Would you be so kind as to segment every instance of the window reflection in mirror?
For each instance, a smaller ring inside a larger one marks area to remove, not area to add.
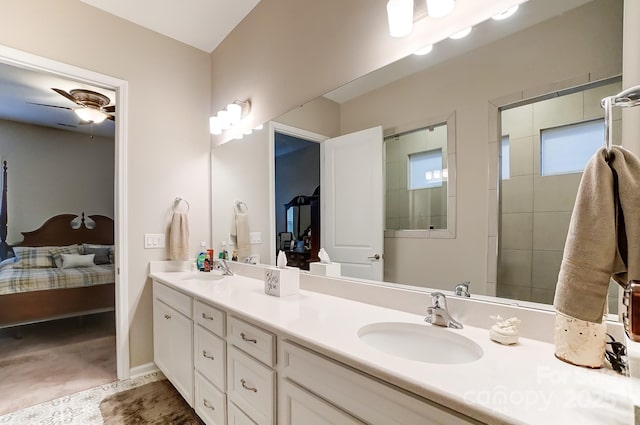
[[[447,129],[446,122],[438,125],[388,137],[385,138],[386,208],[386,230],[413,229],[447,229]]]
[[[501,112],[502,133],[500,194],[499,199],[500,215],[497,296],[547,304],[552,303],[573,207],[584,168],[589,158],[603,145],[604,137],[603,111],[598,100],[621,89],[621,82],[616,82],[582,88],[554,98],[534,101]],[[611,284],[609,298],[609,310],[613,313],[617,311],[617,285]],[[614,120],[614,128],[619,128],[621,116],[617,111]],[[614,144],[620,144],[620,132],[614,132]]]

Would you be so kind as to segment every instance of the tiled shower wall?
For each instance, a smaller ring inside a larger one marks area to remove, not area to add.
[[[442,186],[438,188],[408,190],[408,158],[410,154],[436,149],[442,149],[443,163],[443,169],[447,167],[447,125],[440,125],[431,130],[427,129],[392,137],[385,139],[385,146],[386,206],[385,217],[386,229],[394,230],[403,229],[429,229],[431,225],[435,229],[447,229],[447,183],[444,179]]]
[[[595,119],[603,116],[600,100],[621,90],[621,83],[615,83],[502,111],[502,134],[510,139],[510,179],[501,180],[500,197],[501,208],[500,225],[500,257],[498,267],[497,296],[501,297],[552,304],[570,219],[582,173],[548,176],[540,176],[540,130]],[[614,115],[614,143],[619,144],[621,123],[619,109]],[[615,298],[610,296],[610,305],[615,305]]]

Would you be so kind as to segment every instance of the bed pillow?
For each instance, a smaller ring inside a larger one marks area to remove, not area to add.
[[[85,246],[83,249],[84,254],[95,254],[94,261],[95,265],[109,264],[111,263],[110,258],[110,253],[111,251],[109,247],[101,248],[94,248]]]
[[[88,253],[84,251],[88,249],[103,248],[107,248],[110,250],[109,253],[109,263],[114,263],[114,245],[92,244],[88,244],[86,243],[82,245],[82,252],[84,253]]]
[[[49,250],[53,247],[49,246],[45,247],[14,247],[13,249],[15,254],[18,259],[14,264],[14,268],[50,268],[55,267]]]
[[[63,246],[57,247],[50,247],[49,252],[51,256],[54,263],[55,267],[62,268],[62,254],[71,254],[80,255],[80,249],[79,245],[74,244],[74,245]]]
[[[94,265],[94,254],[85,254],[87,255],[79,254],[60,254],[62,258],[62,269],[76,268],[81,267],[89,267]]]

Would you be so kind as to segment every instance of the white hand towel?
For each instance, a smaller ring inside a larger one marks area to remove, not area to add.
[[[240,212],[234,207],[234,216],[232,220],[232,225],[230,235],[236,239],[236,245],[239,257],[242,258],[248,257],[251,253],[250,248],[248,221],[248,214]]]
[[[169,260],[189,260],[189,229],[187,217],[187,212],[178,211],[174,211],[170,227],[169,236]]]

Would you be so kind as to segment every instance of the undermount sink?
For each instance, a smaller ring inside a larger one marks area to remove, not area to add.
[[[195,272],[181,279],[184,280],[195,280],[212,281],[216,281],[224,279],[226,277],[219,272],[213,271],[211,272]]]
[[[458,334],[451,329],[425,324],[418,324],[402,322],[382,322],[367,325],[359,329],[358,335],[361,340],[371,347],[381,351],[401,358],[429,363],[450,364],[459,364],[472,362],[481,358],[484,353],[481,347],[476,343],[468,338]]]

